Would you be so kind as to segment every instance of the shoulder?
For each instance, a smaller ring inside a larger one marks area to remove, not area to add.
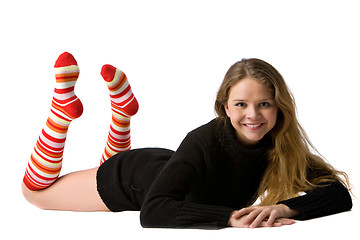
[[[217,149],[217,146],[219,142],[217,135],[218,128],[219,124],[217,120],[214,119],[209,122],[189,132],[183,140],[176,152],[174,157],[179,156],[186,156],[186,159],[195,158],[207,155]]]
[[[189,137],[191,137],[199,139],[214,140],[218,138],[219,134],[218,135],[220,128],[221,130],[221,123],[215,118],[209,122],[191,131],[186,135]]]

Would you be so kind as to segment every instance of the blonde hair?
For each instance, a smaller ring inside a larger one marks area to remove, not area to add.
[[[226,123],[227,116],[224,107],[227,103],[231,87],[241,80],[245,78],[249,77],[267,85],[274,95],[274,98],[278,108],[277,122],[274,127],[269,133],[273,141],[273,148],[269,150],[268,155],[269,162],[258,190],[258,196],[261,200],[261,205],[271,205],[275,204],[279,201],[297,196],[301,192],[308,191],[325,184],[337,180],[343,183],[350,190],[348,177],[345,172],[338,171],[325,161],[312,144],[305,132],[299,123],[296,116],[296,107],[294,98],[280,73],[270,64],[260,59],[252,58],[239,61],[229,68],[219,89],[215,103],[215,110],[218,116],[218,120]]]

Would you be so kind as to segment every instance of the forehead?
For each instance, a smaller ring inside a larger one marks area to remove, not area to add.
[[[244,78],[231,87],[229,95],[229,99],[240,99],[244,100],[259,99],[264,99],[273,98],[273,91],[264,83],[262,83],[254,79],[250,78]]]

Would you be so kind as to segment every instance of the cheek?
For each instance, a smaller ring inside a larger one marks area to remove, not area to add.
[[[274,127],[277,121],[277,110],[278,109],[274,110],[268,113],[267,117],[269,124],[270,122],[271,127]]]
[[[242,112],[237,109],[233,109],[230,107],[226,112],[228,117],[234,122],[237,122],[241,120],[243,116]]]

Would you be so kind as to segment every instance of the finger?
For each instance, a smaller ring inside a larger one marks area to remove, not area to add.
[[[246,215],[253,211],[254,208],[253,207],[249,207],[247,208],[243,208],[238,211],[235,212],[232,217],[237,218],[242,217],[240,216]]]
[[[271,214],[270,215],[267,221],[267,226],[269,226],[269,227],[273,225],[275,223],[276,219],[275,213],[274,215],[273,213]]]
[[[244,215],[248,214],[253,211],[254,207],[250,207],[248,208],[243,208],[240,210],[235,212],[232,216],[234,218],[238,218]]]
[[[253,221],[250,226],[250,228],[254,228],[259,226],[259,224],[264,222],[265,224],[265,226],[267,222],[263,220],[265,220],[266,217],[267,219],[268,214],[264,211],[263,211],[259,212],[259,213]]]
[[[283,225],[279,222],[275,222],[270,226],[267,224],[267,221],[263,221],[256,226],[258,228],[263,227],[279,227]],[[250,226],[247,227],[251,228]]]
[[[276,219],[273,221],[269,218],[267,222],[266,223],[267,227],[277,226],[280,225],[280,226],[285,225],[290,225],[295,223],[295,220],[291,219],[284,218],[280,218]]]
[[[256,227],[267,227],[266,221],[263,221],[259,223]],[[251,225],[248,227],[253,228],[255,227],[251,227]]]
[[[244,220],[250,223],[251,222],[253,222],[258,216],[260,214],[263,212],[266,213],[266,209],[262,208],[257,208],[255,209],[251,212],[247,215],[249,216],[244,217]],[[265,214],[265,217],[262,218],[262,220],[264,219],[269,215]],[[262,215],[264,215],[263,213]]]
[[[279,222],[275,222],[270,225],[268,225],[268,224],[267,222],[265,227],[279,227],[283,226],[283,224]]]
[[[296,221],[292,219],[284,218],[280,218],[275,221],[278,222],[282,224],[283,225],[290,225],[295,223]]]
[[[274,222],[270,227],[280,227],[284,224],[282,224],[278,222]]]

